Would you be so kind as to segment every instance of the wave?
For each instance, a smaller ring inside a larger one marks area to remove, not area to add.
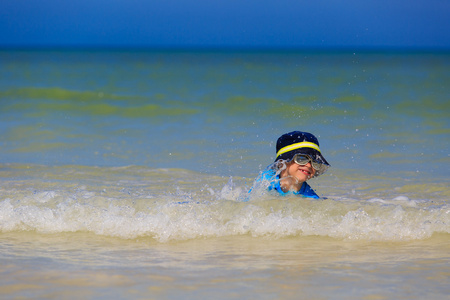
[[[405,196],[363,198],[343,196],[334,196],[317,200],[294,197],[283,197],[257,190],[248,195],[246,186],[231,181],[224,183],[224,178],[209,176],[185,170],[167,169],[151,170],[136,168],[104,169],[91,168],[65,171],[55,175],[51,182],[32,183],[28,180],[6,184],[0,194],[0,232],[31,231],[46,234],[77,232],[89,232],[97,235],[127,239],[150,237],[160,242],[244,235],[274,239],[285,237],[320,236],[348,240],[398,241],[425,239],[439,233],[450,234],[450,207],[445,200],[411,199]],[[109,175],[90,181],[92,173]],[[56,178],[65,177],[66,182]]]

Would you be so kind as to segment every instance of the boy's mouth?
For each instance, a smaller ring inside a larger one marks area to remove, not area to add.
[[[307,175],[311,175],[311,172],[310,172],[306,170],[301,169],[300,171]]]

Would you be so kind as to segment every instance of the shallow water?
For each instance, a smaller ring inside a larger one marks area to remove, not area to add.
[[[3,165],[0,209],[1,235],[2,293],[9,297],[58,298],[189,298],[253,298],[255,294],[264,299],[330,298],[337,299],[385,298],[416,299],[424,298],[440,299],[448,294],[449,249],[449,226],[448,185],[429,182],[428,191],[413,182],[385,181],[382,190],[378,184],[383,182],[379,177],[355,179],[342,174],[324,176],[318,186],[327,199],[316,200],[277,196],[261,192],[247,198],[247,178],[228,178],[179,169],[150,169],[146,167],[103,167]]]
[[[0,294],[8,299],[21,298],[146,298],[169,299],[228,298],[297,299],[445,299],[449,293],[450,208],[449,200],[449,56],[445,53],[418,53],[168,52],[4,51],[0,53],[0,249]],[[291,130],[311,131],[319,137],[321,149],[332,167],[326,174],[310,181],[321,200],[278,196],[259,189],[248,192],[257,174],[274,160],[276,137]]]
[[[448,294],[448,236],[437,235],[426,241],[414,241],[397,243],[347,242],[326,238],[315,237],[285,238],[277,240],[244,236],[229,238],[198,239],[186,241],[157,244],[148,239],[125,241],[121,239],[106,239],[80,233],[70,235],[70,241],[66,235],[38,235],[25,233],[3,235],[2,244],[14,245],[17,252],[13,255],[2,254],[8,262],[3,269],[2,291],[3,295],[32,296],[36,298],[125,298],[198,298],[215,297],[219,299],[234,298],[252,298],[256,295],[264,299],[332,298],[337,299],[387,298],[410,299],[444,299]]]

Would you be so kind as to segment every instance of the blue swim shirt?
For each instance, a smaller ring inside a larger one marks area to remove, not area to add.
[[[293,192],[284,192],[281,188],[280,183],[280,179],[279,174],[276,174],[276,171],[272,168],[268,168],[264,170],[256,180],[258,182],[267,181],[269,184],[268,189],[269,191],[274,190],[278,192],[279,194],[284,196],[286,195],[293,194],[305,197],[318,199],[320,198],[309,185],[305,181],[302,185],[299,191]]]

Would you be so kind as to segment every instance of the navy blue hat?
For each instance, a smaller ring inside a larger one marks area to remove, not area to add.
[[[321,153],[318,140],[313,134],[306,132],[296,131],[292,131],[294,132],[287,133],[278,138],[276,148],[276,157],[275,161],[282,160],[289,161],[293,159],[294,155],[299,153],[308,155],[315,161],[327,166],[331,166],[329,164]]]

